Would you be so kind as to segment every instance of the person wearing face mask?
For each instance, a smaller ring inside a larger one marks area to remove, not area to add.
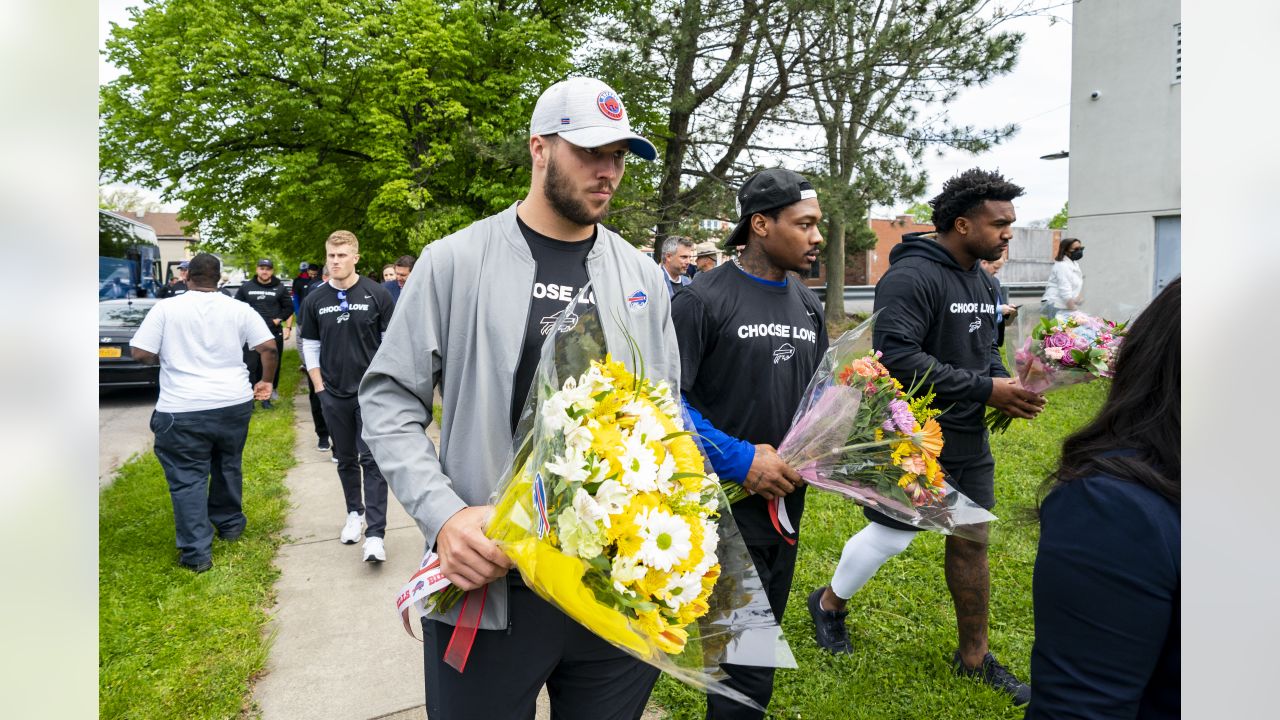
[[[1077,310],[1082,302],[1083,275],[1078,263],[1084,255],[1084,246],[1078,238],[1065,238],[1060,242],[1054,265],[1049,276],[1045,293],[1041,301],[1041,312],[1044,317],[1054,317],[1059,314]]]

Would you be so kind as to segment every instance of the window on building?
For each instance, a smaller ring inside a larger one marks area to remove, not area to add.
[[[1180,84],[1181,80],[1182,51],[1181,42],[1181,23],[1177,23],[1173,25],[1173,65],[1172,84]]]

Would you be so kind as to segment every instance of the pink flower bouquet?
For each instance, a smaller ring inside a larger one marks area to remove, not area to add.
[[[1126,324],[1103,319],[1079,312],[1056,318],[1043,318],[1013,356],[1016,374],[1022,387],[1037,394],[1113,376],[1115,357],[1126,331]],[[1004,432],[1013,418],[993,408],[987,412],[986,423],[992,432]]]

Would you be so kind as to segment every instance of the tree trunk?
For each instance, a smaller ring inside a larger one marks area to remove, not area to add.
[[[833,214],[828,218],[827,247],[827,281],[825,297],[825,319],[828,324],[843,322],[846,318],[843,295],[845,272],[845,228],[842,218],[837,214]]]

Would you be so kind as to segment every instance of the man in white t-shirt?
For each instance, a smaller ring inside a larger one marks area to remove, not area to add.
[[[154,306],[144,319],[131,341],[131,357],[146,364],[160,364],[160,394],[149,425],[155,434],[154,451],[163,468],[170,488],[180,565],[198,573],[212,568],[212,540],[215,529],[224,540],[236,540],[245,529],[246,519],[241,507],[242,489],[241,459],[254,401],[270,399],[274,371],[279,359],[274,336],[262,318],[248,305],[217,291],[221,262],[211,254],[199,254],[188,263],[188,292]],[[241,348],[246,344],[260,354],[264,379],[251,388]]]

